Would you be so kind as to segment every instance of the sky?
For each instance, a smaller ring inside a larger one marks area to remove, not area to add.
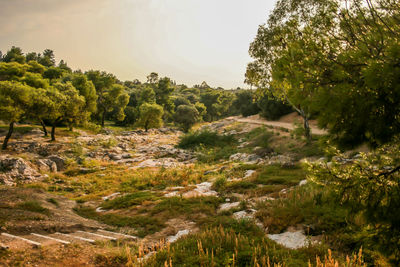
[[[3,54],[13,46],[21,47],[24,52],[40,52],[47,48],[52,49],[55,53],[57,60],[64,59],[71,68],[84,70],[97,69],[113,73],[121,80],[129,80],[138,79],[145,82],[148,73],[157,72],[162,77],[167,76],[179,84],[183,83],[189,86],[206,81],[210,86],[227,88],[246,87],[243,82],[247,64],[251,61],[248,51],[250,43],[255,38],[259,24],[265,23],[269,13],[274,6],[276,0],[0,0],[0,50]]]

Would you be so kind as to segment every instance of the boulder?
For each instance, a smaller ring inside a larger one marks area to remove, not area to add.
[[[55,162],[56,166],[57,164],[57,170],[60,171],[64,170],[66,166],[65,160],[61,157],[56,155],[52,155],[47,158],[48,159],[52,161]]]
[[[25,159],[20,158],[0,157],[0,183],[7,184],[5,185],[13,186],[20,182],[26,183],[27,182],[31,182],[39,180],[42,176],[36,170],[31,167],[29,163],[24,160]]]
[[[39,159],[37,162],[37,164],[39,171],[46,172],[57,172],[57,164],[53,161],[49,159]]]

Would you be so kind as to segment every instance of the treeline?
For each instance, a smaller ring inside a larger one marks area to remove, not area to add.
[[[104,127],[106,120],[111,121],[120,126],[132,126],[143,127],[146,131],[150,128],[159,127],[163,124],[174,124],[187,131],[196,123],[202,121],[212,121],[228,116],[240,114],[249,115],[258,113],[260,109],[254,92],[242,89],[228,90],[221,88],[211,88],[206,82],[190,87],[183,85],[178,85],[168,77],[161,77],[156,73],[151,73],[143,83],[136,79],[131,81],[119,81],[115,75],[103,71],[91,70],[84,72],[77,70],[73,71],[63,59],[56,65],[54,51],[47,49],[40,54],[33,52],[24,54],[20,48],[12,47],[5,55],[0,54],[0,120],[9,124],[9,130],[3,143],[3,150],[6,148],[16,122],[27,121],[41,124],[45,135],[49,135],[46,127],[51,126],[51,139],[55,140],[57,126],[67,126],[72,130],[74,126],[82,126],[92,128]],[[265,99],[261,97],[259,103],[264,103]]]

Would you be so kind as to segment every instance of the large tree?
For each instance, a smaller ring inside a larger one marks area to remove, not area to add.
[[[22,119],[26,115],[26,111],[32,103],[32,93],[34,88],[15,81],[0,81],[0,119],[5,122],[9,123],[9,127],[8,132],[5,137],[3,142],[2,149],[7,149],[8,142],[13,132],[14,124]]]
[[[184,131],[184,132],[188,132],[193,125],[200,120],[200,116],[198,111],[194,105],[179,105],[174,115],[174,119],[176,123],[180,125]]]
[[[162,124],[162,120],[163,110],[162,106],[155,104],[145,103],[141,105],[139,109],[140,115],[137,125],[142,127],[144,128],[146,132],[151,128],[156,128],[161,126]]]

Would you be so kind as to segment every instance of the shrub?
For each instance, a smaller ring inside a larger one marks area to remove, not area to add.
[[[199,146],[210,147],[223,147],[229,145],[235,144],[236,141],[233,135],[219,135],[218,133],[207,130],[197,132],[189,133],[181,137],[180,141],[178,145],[181,148],[194,148]]]

